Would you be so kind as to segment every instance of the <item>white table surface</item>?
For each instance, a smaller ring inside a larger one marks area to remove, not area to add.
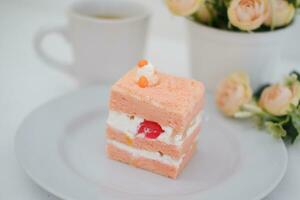
[[[38,59],[32,47],[32,39],[34,34],[41,26],[58,24],[59,25],[64,24],[65,20],[63,14],[63,8],[72,1],[48,1],[27,0],[19,1],[0,1],[0,131],[0,200],[35,200],[58,199],[40,188],[28,178],[18,164],[14,154],[14,136],[17,129],[24,118],[35,108],[53,98],[68,92],[76,90],[80,87],[75,81],[61,73],[49,68],[42,61]],[[186,47],[184,41],[184,27],[181,20],[170,16],[162,5],[159,0],[146,2],[154,9],[155,16],[152,22],[151,35],[147,51],[147,56],[158,66],[165,71],[172,69],[172,73],[185,76],[189,76]],[[287,173],[281,183],[266,199],[279,200],[285,199],[292,200],[296,200],[300,199],[300,144],[299,140],[295,145],[288,148],[289,156],[289,163]],[[56,54],[63,57],[68,56],[65,46],[56,38],[52,38],[51,42],[48,42],[49,51],[55,51]],[[293,43],[296,47],[295,41],[291,41],[287,49],[289,49],[288,55],[293,57],[291,47]],[[259,180],[264,177],[258,177],[258,182]],[[299,45],[299,38],[297,41]]]

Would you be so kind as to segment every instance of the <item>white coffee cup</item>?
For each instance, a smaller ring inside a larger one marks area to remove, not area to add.
[[[36,35],[34,43],[37,54],[53,67],[71,75],[84,84],[95,83],[95,82],[110,83],[116,80],[124,73],[135,65],[137,61],[143,57],[146,41],[147,31],[150,13],[149,10],[142,5],[134,2],[123,0],[99,0],[95,1],[83,1],[72,4],[67,12],[68,20],[68,25],[61,27],[47,28],[40,31]],[[46,53],[42,46],[42,42],[48,35],[54,33],[61,34],[66,41],[71,45],[72,52],[74,60],[70,64],[57,60]]]

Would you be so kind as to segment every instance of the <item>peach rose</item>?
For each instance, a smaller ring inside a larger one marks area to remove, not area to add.
[[[199,4],[199,7],[195,14],[200,21],[204,23],[208,23],[207,24],[211,22],[212,21],[215,14],[214,14],[212,9],[209,9],[208,5],[206,4],[206,0],[201,0]]]
[[[293,4],[291,4],[286,0],[273,0],[271,5],[272,7],[272,11],[271,13],[264,23],[266,25],[274,28],[275,27],[279,27],[284,26],[290,23],[294,17],[295,15],[295,8]]]
[[[183,16],[187,16],[192,14],[196,12],[199,6],[199,2],[203,0],[165,0],[166,4],[171,12],[176,15]]]
[[[247,75],[243,73],[233,73],[225,79],[220,83],[217,89],[216,96],[216,103],[219,109],[224,112],[225,115],[232,116],[239,111],[240,111],[241,106],[249,102],[250,102],[252,95],[252,91],[251,89],[249,80]]]
[[[268,0],[232,0],[230,3],[228,10],[228,17],[231,24],[242,30],[247,31],[255,30],[261,26],[269,16],[270,12],[270,6],[268,2]]]
[[[278,116],[285,115],[290,110],[292,101],[293,99],[293,93],[289,87],[279,84],[275,84],[264,89],[258,103],[259,106],[271,114]]]

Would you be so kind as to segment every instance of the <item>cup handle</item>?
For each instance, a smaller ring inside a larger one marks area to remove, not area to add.
[[[44,28],[38,31],[34,38],[34,47],[39,57],[40,57],[47,63],[52,67],[58,70],[66,73],[70,75],[75,76],[71,67],[71,63],[68,63],[54,58],[49,55],[42,46],[42,42],[46,39],[46,36],[52,34],[57,34],[61,35],[66,42],[66,43],[70,44],[70,41],[68,35],[67,27],[63,26],[60,27]]]

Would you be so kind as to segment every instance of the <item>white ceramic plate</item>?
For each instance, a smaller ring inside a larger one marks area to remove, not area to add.
[[[193,199],[210,200],[214,199],[247,200],[261,199],[277,186],[285,173],[288,159],[286,150],[282,141],[274,139],[268,134],[258,131],[247,123],[243,123],[222,117],[216,110],[212,98],[208,97],[206,104],[205,118],[202,132],[199,139],[199,147],[192,160],[177,180],[173,180],[117,162],[108,160],[105,155],[105,122],[107,115],[108,88],[102,87],[90,87],[52,101],[39,108],[26,118],[16,135],[15,144],[16,155],[21,165],[29,176],[38,184],[48,191],[64,199],[82,200],[109,199],[141,200],[146,199]]]

